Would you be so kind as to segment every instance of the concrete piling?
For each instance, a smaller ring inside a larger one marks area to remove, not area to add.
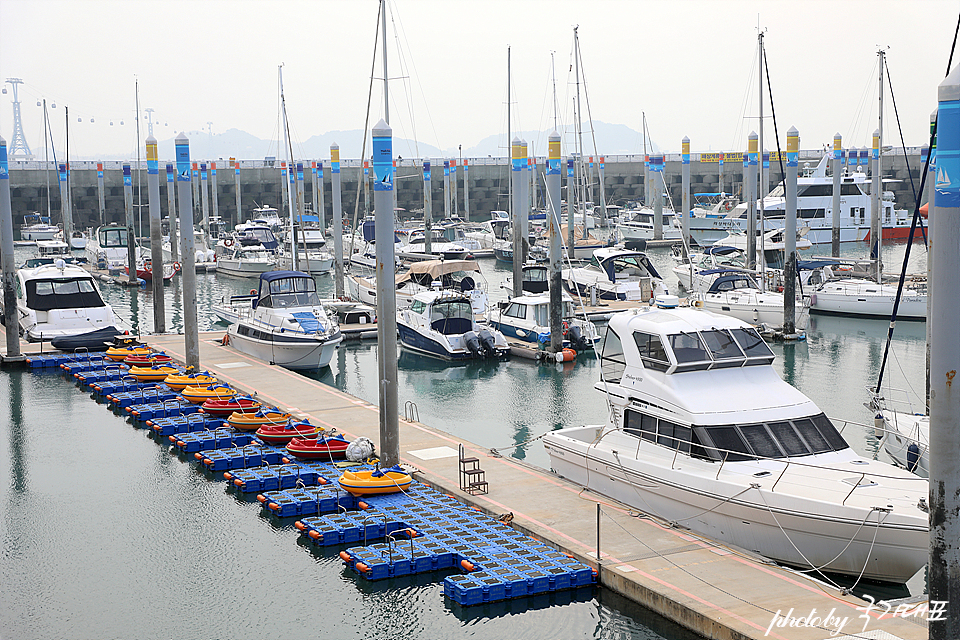
[[[235,224],[239,224],[242,220],[242,203],[241,198],[242,192],[241,185],[240,164],[239,160],[233,160],[235,187],[235,203],[236,215]]]
[[[799,151],[799,133],[795,127],[791,127],[787,133],[787,161],[785,181],[786,211],[784,236],[785,252],[783,301],[784,299],[784,317],[783,332],[785,336],[792,336],[796,334],[795,314],[796,250],[798,165]]]
[[[125,217],[127,236],[126,240],[127,244],[128,260],[127,259],[128,281],[132,284],[136,284],[137,280],[136,265],[136,237],[134,231],[134,225],[133,202],[131,168],[129,163],[122,164],[123,180],[123,186],[125,210]]]
[[[549,260],[550,268],[549,294],[550,298],[549,309],[551,336],[551,351],[558,354],[562,349],[562,297],[563,291],[561,273],[562,247],[560,232],[561,164],[560,152],[561,138],[558,132],[554,130],[548,138],[548,155],[546,185],[546,200],[548,215]]]
[[[168,162],[165,167],[166,171],[166,178],[168,209],[169,233],[172,261],[179,262],[179,250],[178,231],[174,171],[174,165]]]
[[[61,196],[61,218],[63,222],[63,231],[64,239],[68,244],[70,241],[70,236],[67,230],[71,227],[70,218],[69,192],[67,178],[67,163],[58,163],[58,174]]]
[[[98,161],[97,166],[98,194],[98,218],[100,225],[104,224],[105,218],[105,203],[104,184],[103,163]]]
[[[217,172],[216,162],[211,162],[210,167],[210,180],[211,202],[211,214],[214,220],[220,221],[218,201]]]
[[[758,187],[757,172],[758,168],[757,159],[759,139],[758,134],[752,131],[748,137],[748,147],[747,152],[744,156],[744,180],[743,191],[747,204],[748,221],[747,244],[748,254],[747,261],[751,268],[757,268],[756,242],[757,218],[757,197]],[[760,228],[761,235],[764,230]],[[762,255],[759,260],[764,260]]]
[[[331,161],[332,201],[333,211],[332,215],[334,232],[335,278],[335,293],[338,298],[344,295],[344,273],[343,250],[343,227],[341,197],[341,186],[340,167],[339,146],[334,142],[330,147]]]
[[[682,250],[685,258],[689,258],[688,251],[691,243],[690,226],[691,205],[690,196],[690,139],[685,136],[682,141],[682,193],[681,216]]]
[[[146,153],[148,180],[149,224],[151,248],[152,285],[154,312],[154,333],[165,333],[165,315],[161,229],[161,216],[159,170],[157,140],[151,135],[146,140]]]
[[[653,240],[663,240],[663,154],[650,155],[650,172],[652,177],[654,218],[653,223]]]
[[[934,220],[937,235],[930,248],[930,254],[936,264],[935,281],[936,296],[931,298],[930,429],[930,475],[930,553],[928,565],[929,602],[946,606],[943,615],[928,618],[929,639],[934,640],[952,640],[960,637],[960,380],[955,379],[960,366],[960,342],[957,338],[956,320],[960,305],[960,279],[956,275],[960,265],[960,254],[956,251],[960,243],[960,69],[954,69],[938,87],[938,108],[935,197],[934,209],[928,216]]]
[[[318,203],[316,212],[319,218],[319,222],[322,230],[325,232],[326,227],[325,204],[325,187],[324,166],[322,161],[318,161],[316,174],[318,194]]]
[[[522,199],[522,189],[521,184],[523,163],[521,142],[518,136],[512,140],[511,149],[511,174],[512,196],[511,208],[513,213],[512,224],[513,254],[513,296],[519,296],[523,294],[522,289],[523,243],[523,227],[521,219]]]
[[[201,197],[202,209],[202,229],[204,237],[210,245],[210,241],[209,210],[209,197],[207,163],[200,163],[200,170]]]
[[[567,196],[566,200],[567,208],[567,253],[570,260],[575,259],[575,245],[574,241],[575,235],[574,226],[577,195],[574,168],[574,160],[571,158],[567,158]]]
[[[470,221],[470,209],[469,186],[469,163],[468,159],[463,159],[463,166],[464,198],[464,221]]]
[[[13,223],[8,160],[6,140],[0,136],[0,257],[3,279],[3,308],[6,339],[6,354],[3,358],[3,362],[22,362],[24,358],[20,351],[17,308],[15,288],[16,268],[14,256]]]
[[[182,251],[182,266],[181,279],[183,306],[185,357],[186,364],[199,370],[200,364],[196,285],[195,255],[196,251],[193,229],[194,218],[190,187],[191,177],[191,167],[189,147],[189,139],[182,132],[175,138],[176,158],[178,177],[178,190]]]
[[[395,246],[393,240],[395,233],[393,202],[394,178],[392,159],[392,128],[382,119],[372,130],[376,237],[377,277],[377,315],[379,384],[380,454],[381,463],[385,468],[399,463],[399,423],[397,377],[397,321],[395,271]]]
[[[450,174],[450,160],[444,160],[444,218],[450,218],[451,214]]]
[[[432,253],[432,191],[431,166],[429,161],[423,161],[423,184],[425,241],[424,252],[428,254]]]
[[[832,220],[832,234],[831,253],[832,257],[840,257],[840,220],[841,216],[840,205],[840,189],[842,169],[841,166],[842,144],[842,136],[838,133],[834,136],[832,161],[833,179]]]

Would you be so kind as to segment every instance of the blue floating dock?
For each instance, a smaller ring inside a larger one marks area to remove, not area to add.
[[[245,447],[215,450],[196,455],[201,464],[211,471],[230,471],[236,469],[243,469],[262,466],[266,464],[280,464],[283,455],[279,450],[252,444]]]
[[[170,440],[177,449],[184,453],[192,453],[218,449],[243,447],[255,441],[254,437],[247,433],[239,433],[232,430],[218,429],[169,436]]]
[[[155,434],[162,437],[174,435],[213,430],[222,427],[223,422],[221,418],[195,412],[190,414],[166,417],[160,417],[146,420],[146,426],[152,429]]]
[[[310,487],[318,485],[318,480],[322,478],[325,483],[331,482],[323,476],[321,471],[313,465],[293,464],[284,464],[276,466],[266,466],[257,468],[240,470],[225,473],[224,477],[234,485],[239,492],[263,492],[276,491],[299,486]]]
[[[128,406],[124,410],[132,416],[135,420],[144,421],[148,421],[173,416],[180,416],[199,412],[200,405],[191,403],[178,397],[167,401],[133,405]]]
[[[148,383],[153,386],[144,386],[135,390],[116,392],[105,395],[110,404],[117,408],[124,408],[138,404],[147,404],[165,401],[175,399],[180,394],[165,385],[159,385],[155,383]]]
[[[116,393],[127,392],[149,388],[156,386],[156,382],[138,382],[131,375],[117,380],[94,383],[89,386],[95,396],[104,397]]]

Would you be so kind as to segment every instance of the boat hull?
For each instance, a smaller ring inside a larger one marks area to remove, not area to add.
[[[314,370],[329,366],[336,349],[343,339],[342,335],[339,331],[330,338],[315,338],[305,334],[281,334],[269,333],[255,328],[253,335],[244,335],[243,331],[244,323],[238,323],[231,326],[228,330],[230,345],[239,351],[263,361],[294,370]]]
[[[894,518],[890,512],[879,529],[876,525],[879,512],[852,508],[847,512],[833,505],[835,513],[828,513],[824,502],[795,495],[791,502],[783,501],[783,488],[770,490],[771,481],[758,490],[745,480],[752,474],[739,474],[736,481],[726,482],[718,471],[716,479],[708,476],[695,476],[671,465],[671,455],[664,456],[661,464],[632,466],[633,461],[582,439],[566,436],[573,428],[548,433],[544,440],[554,471],[567,479],[669,522],[675,522],[720,541],[737,545],[789,565],[822,567],[823,571],[856,576],[902,584],[915,575],[928,559],[928,530],[919,518]],[[734,463],[728,463],[732,475]],[[646,442],[640,446],[656,447]]]

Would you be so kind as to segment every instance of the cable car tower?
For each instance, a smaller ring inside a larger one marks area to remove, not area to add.
[[[32,160],[34,157],[29,147],[24,134],[21,118],[20,105],[17,88],[23,81],[18,78],[7,78],[5,82],[11,84],[13,89],[13,107],[14,129],[9,154],[11,159]],[[6,88],[3,88],[2,93],[7,93]]]

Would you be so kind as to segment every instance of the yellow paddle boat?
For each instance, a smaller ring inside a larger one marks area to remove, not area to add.
[[[228,399],[238,394],[239,392],[227,386],[217,384],[213,384],[206,386],[187,386],[181,392],[181,396],[186,400],[194,404],[201,404],[207,400],[212,399]]]
[[[255,431],[263,426],[286,424],[292,416],[288,413],[283,413],[275,408],[261,409],[255,413],[247,413],[233,412],[227,419],[227,424],[232,427],[240,431]]]
[[[154,365],[149,367],[142,367],[134,366],[129,369],[128,375],[134,376],[138,382],[162,382],[170,375],[179,373],[179,369],[173,366],[163,365]]]
[[[154,352],[154,349],[146,345],[142,345],[119,346],[110,347],[105,353],[106,357],[112,360],[120,362],[124,361],[128,357],[134,355],[146,355]]]
[[[382,470],[378,469],[371,471],[345,471],[339,479],[340,486],[351,494],[356,496],[391,493],[405,490],[412,482],[412,477],[398,465],[388,469]]]
[[[165,380],[165,384],[172,389],[178,391],[182,391],[189,386],[207,386],[218,383],[217,378],[204,371],[204,373],[182,374],[169,375]]]

